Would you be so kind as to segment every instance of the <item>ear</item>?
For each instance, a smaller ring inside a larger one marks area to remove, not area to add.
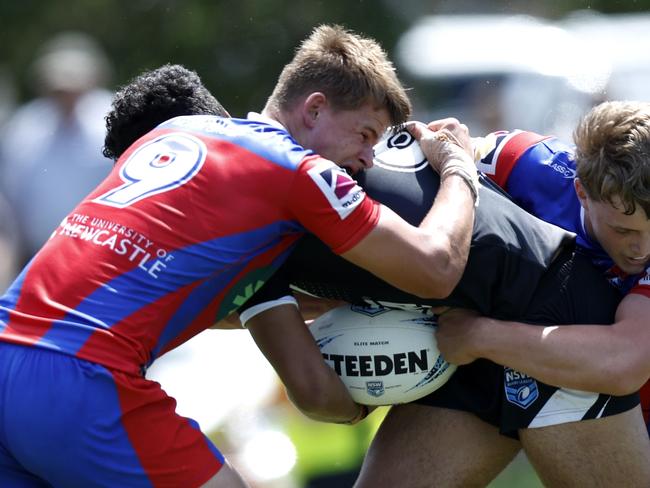
[[[574,187],[578,198],[580,202],[582,207],[586,209],[588,208],[588,201],[589,199],[587,193],[582,184],[579,178],[576,177],[574,180]]]
[[[328,106],[327,97],[321,92],[313,92],[304,101],[302,105],[302,116],[304,125],[309,128],[313,128],[316,124],[318,118],[323,111]]]

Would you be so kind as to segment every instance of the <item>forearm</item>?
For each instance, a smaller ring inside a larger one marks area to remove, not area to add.
[[[420,225],[420,229],[439,241],[438,246],[442,251],[436,262],[438,264],[437,275],[441,277],[441,281],[448,283],[449,293],[456,286],[464,271],[467,261],[471,240],[474,222],[474,196],[468,185],[463,178],[455,174],[451,174],[441,179],[440,187],[433,206]]]
[[[308,388],[293,387],[285,383],[288,396],[294,405],[305,415],[314,420],[324,422],[352,424],[362,420],[368,413],[367,409],[353,401],[348,391],[334,371],[327,367],[329,371],[326,375],[321,374],[318,383],[320,385],[318,393]]]
[[[255,342],[273,367],[286,389],[289,397],[296,407],[309,417],[321,421],[341,423],[347,423],[353,420],[359,420],[360,406],[354,402],[346,387],[333,369],[325,362],[319,349],[296,307],[289,304],[284,304],[263,311],[249,318],[246,324]]]
[[[439,240],[438,245],[444,254],[438,260],[438,272],[449,285],[449,294],[453,290],[463,273],[467,262],[475,215],[475,208],[479,202],[479,187],[477,169],[471,156],[472,150],[467,127],[459,123],[456,119],[451,118],[432,122],[427,126],[436,133],[420,139],[420,145],[429,162],[440,175],[440,185],[433,206],[419,228]]]
[[[540,326],[486,319],[491,321],[485,326],[493,328],[491,332],[486,334],[480,352],[480,356],[510,367],[549,384],[575,389],[619,395],[631,393],[637,390],[647,379],[642,368],[638,368],[635,351],[639,344],[632,344],[629,338],[622,334],[617,333],[615,326],[589,325],[549,326]]]

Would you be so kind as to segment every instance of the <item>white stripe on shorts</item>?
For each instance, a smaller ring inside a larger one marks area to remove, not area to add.
[[[528,428],[536,428],[582,420],[589,409],[595,404],[599,397],[598,393],[587,392],[578,390],[566,389],[558,389],[548,400],[528,426]],[[604,405],[595,418],[600,418],[609,400],[609,398]]]

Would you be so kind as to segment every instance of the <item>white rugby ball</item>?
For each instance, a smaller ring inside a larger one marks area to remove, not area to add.
[[[348,388],[353,399],[359,403],[369,405],[390,405],[410,402],[430,393],[443,386],[457,367],[445,361],[438,351],[435,335],[436,324],[433,316],[417,312],[375,307],[362,307],[351,305],[345,305],[331,310],[310,323],[310,330],[316,341],[326,362],[336,371]]]

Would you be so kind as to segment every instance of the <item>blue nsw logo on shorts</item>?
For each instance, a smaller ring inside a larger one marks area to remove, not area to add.
[[[539,392],[536,380],[525,374],[519,372],[505,366],[504,371],[504,385],[507,401],[524,409],[528,408],[539,396]]]

